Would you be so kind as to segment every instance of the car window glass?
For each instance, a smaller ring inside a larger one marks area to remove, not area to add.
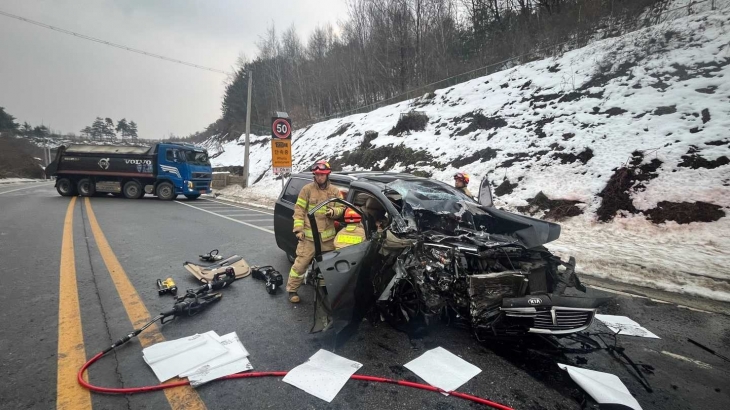
[[[175,157],[174,150],[168,148],[166,151],[166,160],[170,161],[174,161]]]
[[[296,203],[299,193],[304,186],[311,181],[297,178],[291,178],[281,199],[290,203]]]

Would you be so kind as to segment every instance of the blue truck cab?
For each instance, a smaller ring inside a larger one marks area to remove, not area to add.
[[[95,145],[76,145],[59,147],[55,159],[46,169],[46,175],[56,177],[56,188],[60,195],[65,196],[79,195],[86,196],[109,193],[133,199],[141,198],[146,193],[155,195],[162,200],[173,200],[179,195],[183,195],[190,199],[196,199],[202,194],[211,192],[212,169],[206,150],[191,144],[160,143],[150,147]]]
[[[157,178],[158,184],[162,181],[168,181],[174,186],[174,195],[184,195],[188,197],[211,193],[212,168],[206,150],[190,144],[157,144]]]

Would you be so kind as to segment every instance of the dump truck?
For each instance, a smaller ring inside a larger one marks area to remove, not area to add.
[[[116,196],[137,199],[147,194],[153,194],[163,200],[173,200],[179,195],[183,195],[190,199],[196,199],[202,194],[211,192],[212,170],[207,151],[191,144],[180,144],[160,143],[150,147],[98,145],[73,145],[59,147],[54,159],[45,170],[47,177],[56,177],[55,187],[61,196],[91,196],[110,193]]]

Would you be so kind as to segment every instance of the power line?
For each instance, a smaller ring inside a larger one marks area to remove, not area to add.
[[[4,12],[0,10],[0,15],[15,19],[38,26],[86,40],[117,48],[131,52],[183,65],[208,71],[228,75],[231,73],[225,71],[199,65],[175,59],[133,48],[103,40],[82,34],[56,27],[32,20],[19,16]]]

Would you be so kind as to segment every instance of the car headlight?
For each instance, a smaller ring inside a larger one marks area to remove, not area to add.
[[[194,185],[192,181],[187,181],[187,186],[189,190],[192,190],[194,187]]]

